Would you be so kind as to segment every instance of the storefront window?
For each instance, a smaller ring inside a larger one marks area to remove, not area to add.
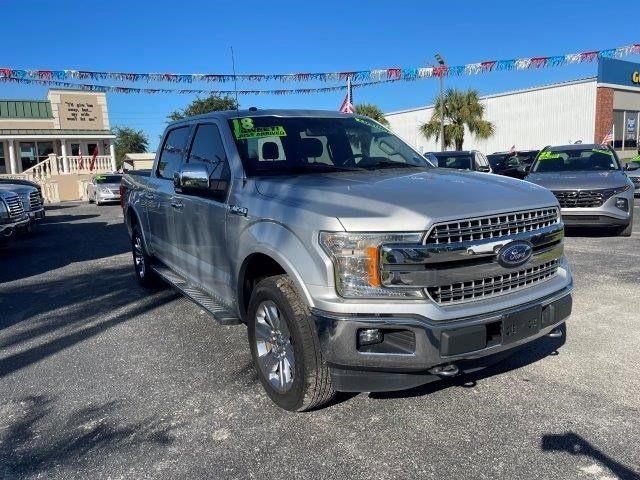
[[[638,148],[639,122],[640,120],[639,111],[621,110],[614,110],[614,148],[627,150],[625,149],[633,150]]]
[[[37,161],[36,145],[35,142],[20,142],[19,147],[21,162],[23,171],[36,165]]]
[[[43,161],[47,159],[48,155],[54,153],[53,142],[36,142],[38,161],[39,162]]]
[[[72,143],[71,146],[71,156],[76,156],[80,155],[80,144],[76,143]]]

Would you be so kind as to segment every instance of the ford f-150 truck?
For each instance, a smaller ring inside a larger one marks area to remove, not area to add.
[[[285,410],[303,411],[327,403],[337,391],[388,391],[414,387],[441,378],[476,370],[506,357],[522,345],[548,335],[564,343],[564,323],[571,311],[572,276],[563,251],[564,228],[557,199],[546,189],[520,180],[488,174],[439,169],[380,124],[366,117],[325,111],[252,110],[218,112],[177,121],[167,127],[151,173],[125,175],[120,189],[124,214],[130,235],[136,276],[143,286],[152,286],[159,278],[174,286],[224,324],[246,323],[251,354],[260,380],[271,399]]]

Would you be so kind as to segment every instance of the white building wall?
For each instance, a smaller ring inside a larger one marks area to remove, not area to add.
[[[564,144],[581,140],[586,143],[593,141],[595,127],[596,79],[589,79],[526,90],[482,97],[481,101],[485,106],[485,119],[494,123],[495,134],[487,140],[477,140],[468,131],[465,136],[464,149],[477,149],[486,154],[510,149],[513,144],[518,149],[538,149],[550,144]],[[419,126],[431,118],[433,106],[423,108],[390,113],[386,115],[392,130],[406,141],[421,151],[431,151],[440,150],[434,138],[428,140],[419,133]]]

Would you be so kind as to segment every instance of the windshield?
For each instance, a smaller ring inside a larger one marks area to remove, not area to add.
[[[487,155],[487,159],[489,160],[490,166],[494,169],[498,168],[504,161],[508,156],[509,155],[501,154],[489,154],[491,155]]]
[[[121,178],[123,178],[119,175],[101,175],[95,177],[95,183],[98,184],[118,184],[121,182]]]
[[[460,169],[471,170],[473,165],[473,159],[471,155],[448,155],[445,153],[437,153],[433,154],[438,158],[438,166],[442,168]]]
[[[542,151],[538,156],[532,170],[534,172],[541,173],[571,171],[606,171],[619,170],[620,167],[614,155],[610,150],[595,148],[589,148],[585,147],[584,149],[568,149],[556,148]]]
[[[247,176],[320,173],[321,172],[374,170],[389,168],[432,168],[432,164],[385,128],[370,120],[356,117],[334,118],[261,116],[230,119],[229,124]]]

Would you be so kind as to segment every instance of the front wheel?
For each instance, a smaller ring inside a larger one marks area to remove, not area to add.
[[[619,236],[628,237],[632,235],[634,219],[633,218],[634,216],[632,211],[628,225],[627,225],[619,230]]]
[[[329,369],[322,355],[313,317],[307,306],[299,296],[291,279],[285,274],[264,279],[256,287],[251,296],[248,311],[248,334],[253,361],[259,378],[269,397],[281,408],[291,411],[303,411],[316,408],[329,402],[335,394],[331,381]]]

